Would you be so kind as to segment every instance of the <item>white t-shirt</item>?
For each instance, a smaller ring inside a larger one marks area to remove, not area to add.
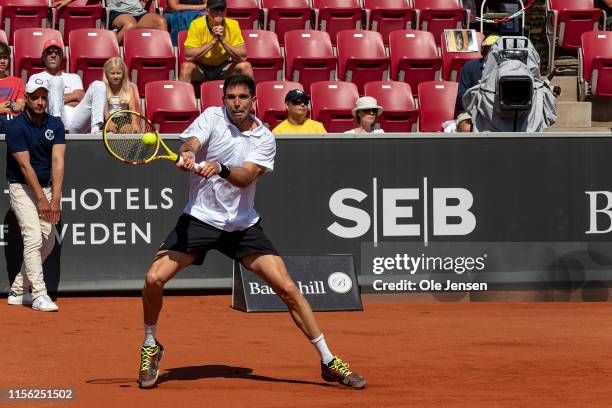
[[[384,130],[379,128],[380,129],[375,129],[371,132],[369,133],[373,133],[377,134],[381,133],[385,133]],[[343,132],[346,134],[353,134],[358,132],[355,132],[355,129],[353,129]],[[367,132],[360,132],[360,134],[367,134]]]
[[[192,137],[197,137],[202,147],[196,154],[196,162],[207,160],[220,162],[228,167],[240,167],[246,161],[265,167],[267,171],[273,171],[276,149],[275,138],[259,119],[255,118],[257,126],[254,130],[242,132],[230,122],[224,107],[208,107],[180,136],[183,142]],[[256,181],[244,188],[236,187],[226,180],[217,176],[206,179],[192,173],[189,177],[189,199],[183,211],[202,221],[219,229],[230,232],[245,229],[253,225],[260,219],[254,208]]]
[[[77,74],[62,72],[61,76],[63,80],[64,86],[64,94],[72,93],[75,90],[79,89],[84,90],[83,84],[81,78]],[[47,81],[54,76],[45,71],[31,75],[31,78],[39,78],[43,80],[49,82]]]

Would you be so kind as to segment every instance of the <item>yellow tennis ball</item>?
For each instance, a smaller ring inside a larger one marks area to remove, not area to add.
[[[150,132],[148,132],[143,135],[142,141],[144,145],[155,145],[157,141],[157,138],[155,134]]]

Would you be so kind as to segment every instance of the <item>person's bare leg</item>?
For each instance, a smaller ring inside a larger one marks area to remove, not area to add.
[[[168,31],[167,22],[165,18],[159,15],[152,13],[148,13],[142,17],[138,22],[138,28],[158,29],[164,31]]]
[[[281,257],[273,255],[254,254],[242,258],[243,265],[266,281],[287,306],[294,322],[306,336],[310,340],[316,339],[317,337],[321,336],[321,332],[308,302],[299,290],[287,271],[284,263]]]
[[[254,78],[254,74],[253,72],[252,65],[247,61],[243,62],[237,63],[232,63],[228,69],[227,76],[240,73],[248,76],[252,78]]]
[[[144,323],[148,325],[153,325],[157,322],[163,303],[163,286],[182,269],[189,265],[196,259],[196,255],[172,251],[160,251],[157,254],[145,278],[145,284],[142,293]]]
[[[120,30],[117,33],[117,40],[119,45],[122,45],[124,35],[126,31],[137,28],[138,24],[134,17],[128,14],[121,14],[113,20],[112,27]]]

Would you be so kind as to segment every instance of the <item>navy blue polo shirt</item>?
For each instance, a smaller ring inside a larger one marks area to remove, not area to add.
[[[24,112],[9,122],[6,132],[7,158],[7,163],[6,176],[9,183],[18,183],[27,184],[26,180],[17,162],[11,154],[13,152],[19,152],[28,151],[30,156],[30,162],[38,178],[39,183],[43,186],[48,186],[51,178],[52,149],[54,144],[65,144],[65,134],[63,122],[58,118],[45,114],[42,123],[38,125],[32,122],[28,114]]]

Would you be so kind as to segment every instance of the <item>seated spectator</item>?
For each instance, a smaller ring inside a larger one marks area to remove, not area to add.
[[[25,105],[24,92],[25,86],[22,80],[17,77],[7,75],[10,68],[10,48],[6,43],[0,42],[0,133],[4,134],[9,121],[22,112]]]
[[[167,23],[165,18],[157,14],[147,12],[148,5],[152,0],[145,1],[135,0],[107,0],[106,4],[110,11],[108,24],[109,28],[118,30],[117,35],[118,44],[121,45],[126,31],[138,28],[157,29],[167,31],[168,29]]]
[[[612,0],[595,0],[595,5],[596,7],[601,9],[606,12],[607,21],[606,22],[606,29],[608,30],[612,30]]]
[[[285,97],[285,103],[287,110],[288,117],[273,129],[271,133],[278,134],[323,134],[327,133],[322,123],[308,118],[310,98],[303,90],[297,89],[293,89],[288,92]]]
[[[63,44],[56,40],[49,40],[43,45],[42,58],[45,67],[45,71],[32,75],[30,79],[42,79],[49,87],[47,111],[50,115],[61,118],[67,131],[71,133],[95,133],[100,131],[104,118],[105,88],[102,81],[94,81],[85,93],[81,79],[77,74],[66,73],[61,70],[61,64],[63,60]]]
[[[164,13],[171,36],[172,42],[174,46],[178,46],[178,32],[189,29],[190,25],[193,20],[206,14],[206,1],[198,0],[167,0],[167,12]]]
[[[253,77],[252,67],[246,60],[246,46],[238,23],[235,19],[226,18],[226,0],[209,0],[207,6],[207,14],[192,21],[185,44],[185,61],[180,68],[180,80],[186,82],[195,82],[217,80],[222,80],[233,73],[241,73]]]
[[[496,35],[488,35],[483,41],[481,48],[482,59],[471,60],[465,63],[461,71],[459,86],[455,109],[455,115],[463,111],[462,98],[466,91],[470,88],[478,84],[478,83],[482,77],[482,73],[486,57],[494,43],[501,37]]]
[[[103,82],[105,86],[105,92],[106,102],[104,106],[104,118],[106,122],[113,113],[120,110],[125,110],[140,111],[139,106],[140,100],[134,85],[128,79],[127,68],[122,58],[115,57],[108,60],[104,66],[104,73]],[[113,132],[121,129],[112,129],[113,125],[111,123],[110,128]]]
[[[452,120],[444,122],[442,126],[445,133],[469,132],[473,132],[473,125],[470,114],[466,112],[461,112],[458,116],[456,120]]]
[[[383,113],[383,109],[380,105],[379,107],[376,98],[365,96],[357,99],[356,105],[352,110],[353,117],[355,118],[358,127],[345,132],[346,133],[384,133],[383,129],[378,128],[377,117]]]

